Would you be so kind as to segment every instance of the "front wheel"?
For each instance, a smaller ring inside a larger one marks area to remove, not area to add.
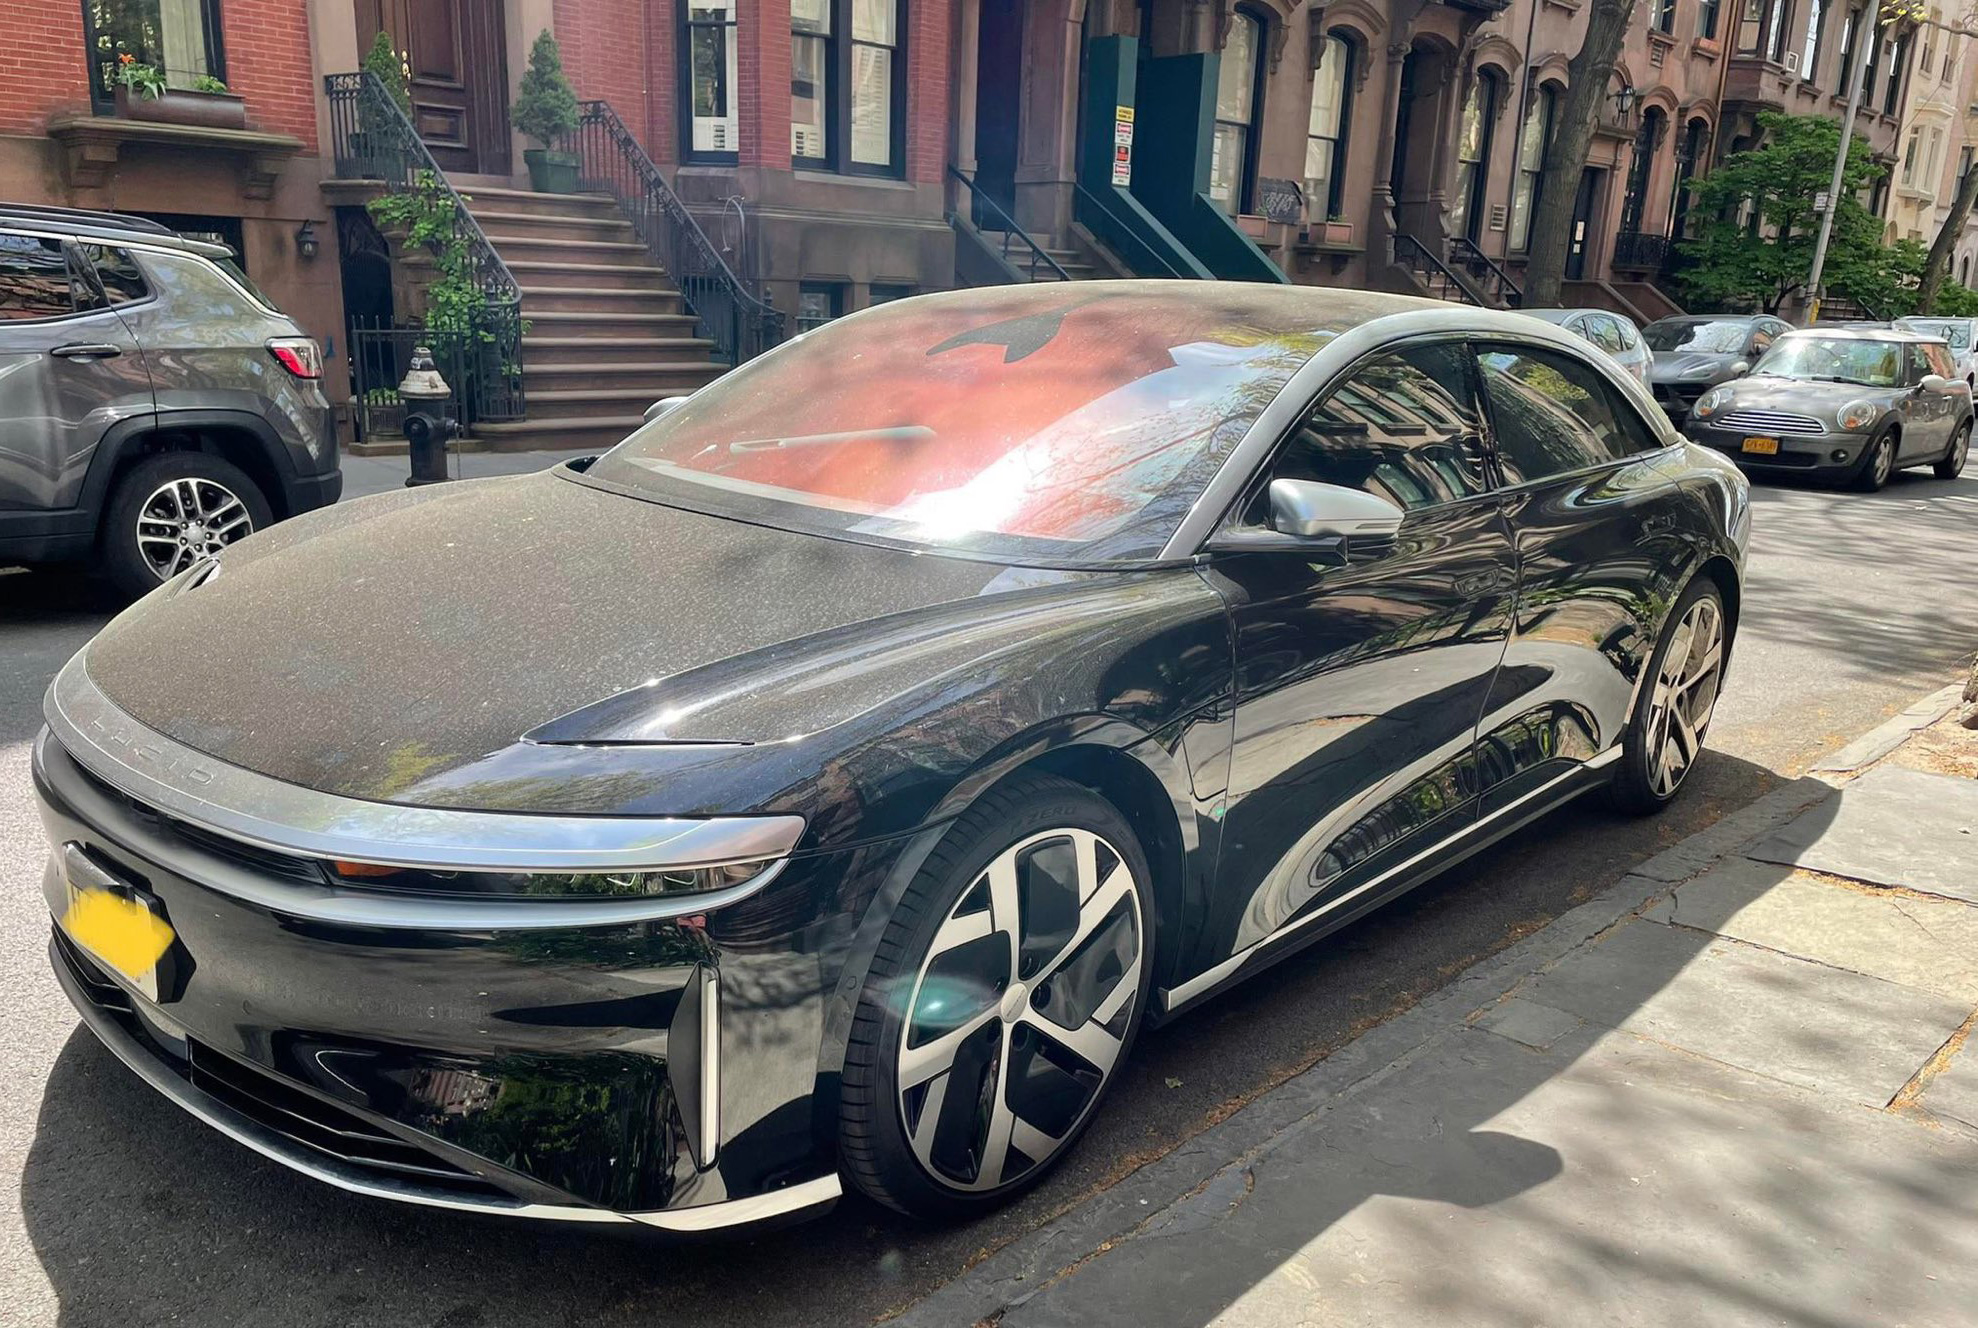
[[[1675,798],[1699,758],[1721,685],[1727,640],[1721,594],[1705,576],[1691,583],[1669,616],[1649,666],[1622,741],[1622,754],[1609,791],[1616,808],[1635,815],[1659,811]]]
[[[165,452],[143,459],[121,478],[110,501],[99,545],[104,569],[121,590],[134,597],[148,592],[173,576],[272,522],[270,507],[259,487],[240,469],[224,459],[199,452]]]
[[[951,827],[896,906],[875,955],[847,1046],[840,1119],[840,1160],[855,1185],[878,1201],[913,1215],[948,1218],[982,1212],[1033,1186],[1061,1159],[1090,1121],[1134,1039],[1150,990],[1152,901],[1147,863],[1120,812],[1085,788],[1054,776],[1020,776],[986,795]]]
[[[1857,491],[1870,493],[1879,491],[1886,485],[1895,468],[1896,440],[1892,432],[1884,431],[1873,439],[1853,482],[1853,486]]]
[[[1956,426],[1946,456],[1934,464],[1933,473],[1936,478],[1944,480],[1953,480],[1959,477],[1966,463],[1973,421],[1968,420]]]

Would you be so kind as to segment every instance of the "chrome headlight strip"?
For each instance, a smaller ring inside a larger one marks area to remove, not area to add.
[[[46,721],[64,749],[89,772],[143,804],[230,838],[279,852],[410,868],[493,871],[626,872],[774,861],[794,850],[806,823],[798,815],[692,818],[545,815],[418,807],[356,799],[309,789],[220,761],[155,731],[118,708],[89,678],[81,651],[58,673],[43,703]],[[661,903],[677,908],[688,896],[643,901],[647,910]],[[692,896],[705,908],[710,896]]]

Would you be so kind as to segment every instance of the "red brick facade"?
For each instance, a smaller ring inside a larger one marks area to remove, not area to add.
[[[908,179],[933,183],[942,181],[948,148],[948,109],[952,39],[951,0],[911,0],[907,9],[908,69],[906,148]]]
[[[39,133],[51,113],[68,110],[85,111],[89,105],[81,7],[23,0],[0,0],[0,33],[7,34],[0,44],[0,133]]]
[[[250,121],[259,129],[292,135],[304,141],[306,153],[317,150],[315,82],[311,67],[311,46],[305,0],[226,0],[221,9],[229,88],[246,98]]]
[[[554,0],[554,31],[568,76],[580,100],[601,99],[610,103],[634,134],[644,138],[649,132],[645,103],[647,96],[648,25],[656,16],[647,11],[666,8],[660,0]]]

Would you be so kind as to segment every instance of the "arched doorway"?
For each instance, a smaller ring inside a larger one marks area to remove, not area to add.
[[[1401,64],[1388,183],[1395,204],[1398,228],[1441,253],[1443,237],[1442,182],[1451,167],[1448,137],[1456,126],[1444,124],[1452,108],[1456,55],[1450,48],[1434,40],[1416,40]]]
[[[976,185],[1007,212],[1014,213],[1015,180],[1020,144],[1020,112],[1023,74],[1023,0],[979,0],[978,62],[976,73],[975,139]],[[979,228],[1003,230],[1004,223],[978,198],[974,220]]]

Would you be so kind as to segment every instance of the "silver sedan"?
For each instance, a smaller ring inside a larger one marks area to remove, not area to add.
[[[1636,324],[1625,315],[1595,308],[1521,309],[1524,314],[1561,326],[1604,350],[1638,381],[1647,386],[1653,358]]]

